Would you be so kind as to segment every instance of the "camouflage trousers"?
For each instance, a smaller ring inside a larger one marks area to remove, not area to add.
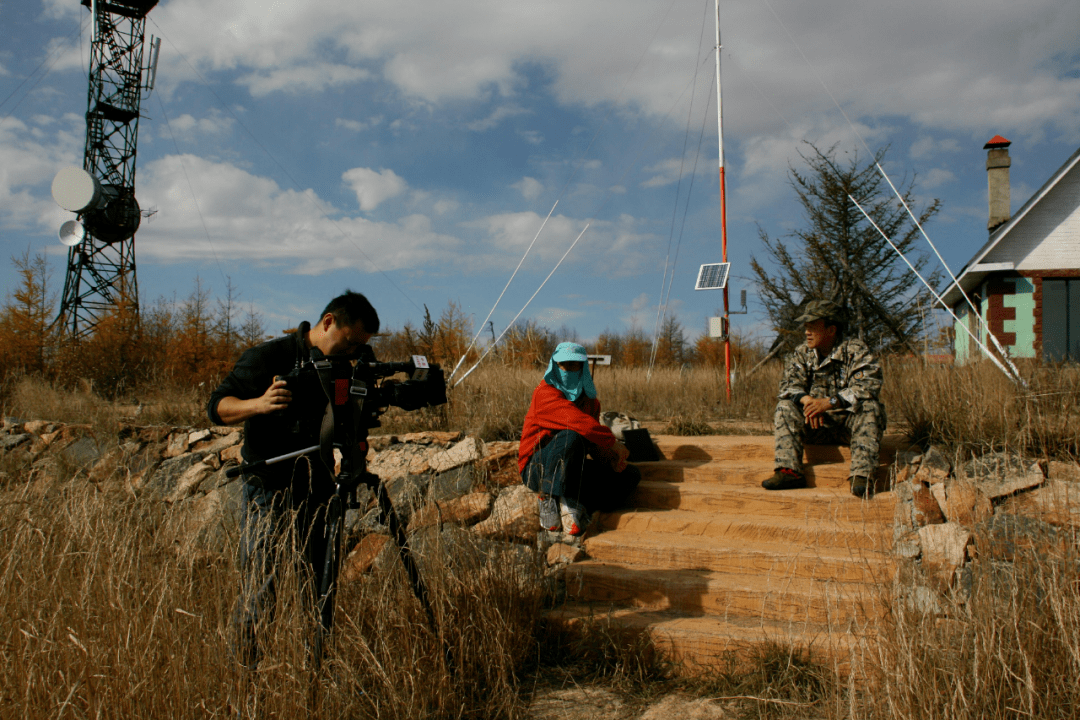
[[[849,445],[851,449],[851,466],[849,475],[873,478],[880,463],[879,456],[881,440],[886,423],[886,413],[883,405],[875,401],[863,401],[856,412],[840,411],[826,413],[825,424],[816,430],[806,424],[801,405],[785,398],[778,403],[774,418],[775,468],[786,468],[801,472],[804,443],[816,445]]]

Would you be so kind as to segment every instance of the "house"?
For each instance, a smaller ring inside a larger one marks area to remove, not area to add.
[[[1011,358],[1035,358],[1046,361],[1080,361],[1080,150],[1073,154],[1017,212],[1010,218],[1009,160],[1009,141],[997,135],[986,144],[989,199],[989,241],[971,258],[941,298],[958,318],[955,325],[955,355],[958,362],[981,356],[981,351],[960,324],[964,322],[974,335],[989,347],[988,328]],[[985,322],[980,323],[965,298],[965,293]]]

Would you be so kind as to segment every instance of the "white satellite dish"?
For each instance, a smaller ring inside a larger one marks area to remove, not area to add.
[[[68,247],[73,247],[82,242],[85,237],[86,233],[84,226],[76,220],[70,220],[63,223],[60,228],[58,234],[61,243]]]
[[[74,212],[81,212],[85,210],[98,207],[102,199],[103,190],[101,184],[92,174],[77,166],[70,166],[59,171],[52,182],[52,194],[58,205],[67,210]]]

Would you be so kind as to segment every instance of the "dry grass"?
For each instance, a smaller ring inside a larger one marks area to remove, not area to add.
[[[5,671],[0,680],[0,715],[5,717],[178,718],[232,717],[511,718],[521,716],[519,669],[532,660],[543,585],[535,558],[528,552],[494,553],[466,537],[456,536],[452,547],[432,538],[424,544],[424,569],[434,597],[441,637],[433,637],[397,563],[344,588],[339,597],[338,623],[328,661],[314,669],[304,648],[310,636],[311,620],[298,602],[297,577],[283,576],[277,618],[266,630],[266,654],[257,672],[246,671],[230,660],[229,619],[238,588],[238,572],[229,557],[180,562],[163,519],[164,508],[117,492],[102,492],[86,481],[52,480],[35,473],[7,483],[0,498],[0,654]],[[444,642],[451,648],[455,671],[451,675],[442,660]]]
[[[958,593],[949,607],[949,618],[938,617],[895,602],[880,629],[881,641],[867,659],[872,665],[873,691],[862,698],[861,714],[868,717],[964,720],[1036,718],[1076,718],[1080,712],[1080,602],[1080,559],[1074,534],[1069,552],[1025,552],[1012,563],[981,560],[971,565],[969,592]]]

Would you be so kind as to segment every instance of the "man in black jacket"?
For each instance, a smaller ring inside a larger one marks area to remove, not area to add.
[[[380,327],[376,310],[362,294],[347,291],[329,303],[314,326],[303,322],[295,333],[268,341],[245,352],[208,401],[207,410],[211,421],[224,426],[244,422],[243,462],[248,464],[277,457],[312,445],[318,438],[317,431],[328,401],[318,386],[294,396],[283,376],[310,363],[313,347],[325,355],[353,354],[361,350]],[[244,474],[239,564],[244,578],[233,621],[239,662],[253,669],[258,661],[257,624],[271,620],[275,598],[275,579],[288,547],[281,540],[286,536],[290,516],[295,513],[294,529],[303,560],[298,565],[312,605],[317,608],[315,581],[325,559],[327,529],[325,519],[326,506],[334,490],[332,474],[316,454],[263,467]],[[333,622],[332,606],[320,613],[319,621],[327,631]]]

